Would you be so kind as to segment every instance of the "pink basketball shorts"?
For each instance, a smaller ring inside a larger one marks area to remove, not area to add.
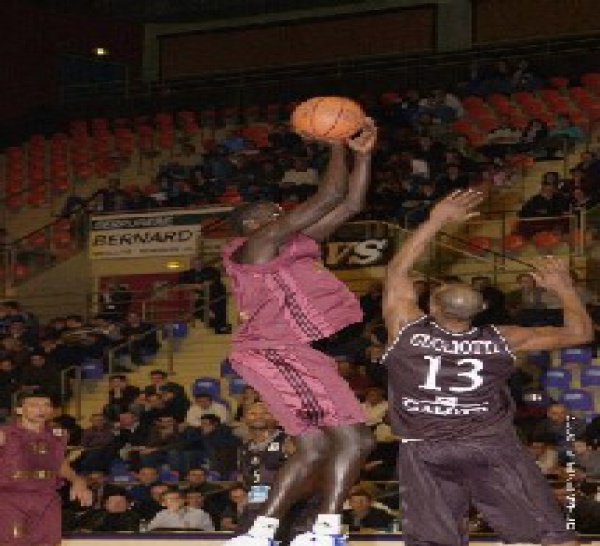
[[[337,372],[335,360],[305,344],[265,349],[233,347],[229,357],[235,371],[253,387],[257,390],[264,402],[268,404],[273,414],[287,433],[291,435],[299,435],[318,428],[362,423],[366,421],[363,409],[348,384]]]

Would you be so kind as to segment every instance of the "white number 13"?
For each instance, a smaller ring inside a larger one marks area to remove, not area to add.
[[[471,391],[476,389],[484,383],[480,373],[483,368],[483,361],[476,359],[467,358],[457,361],[458,366],[470,365],[471,369],[467,371],[458,373],[457,375],[466,377],[471,380],[471,385],[463,387],[449,387],[450,391],[459,393]],[[442,389],[436,384],[437,376],[441,367],[441,356],[424,356],[429,362],[429,368],[425,382],[418,387],[427,390],[441,391]]]

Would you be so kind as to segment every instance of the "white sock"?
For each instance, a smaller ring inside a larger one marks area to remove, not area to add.
[[[313,533],[320,535],[336,535],[341,534],[341,514],[319,514],[315,523],[313,527]]]
[[[248,532],[251,536],[258,538],[273,539],[279,524],[279,520],[276,518],[261,516],[257,517],[257,518]]]

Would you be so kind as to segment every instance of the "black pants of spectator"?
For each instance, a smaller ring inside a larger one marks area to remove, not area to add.
[[[210,316],[208,322],[209,327],[214,328],[215,332],[222,332],[231,330],[227,318],[227,301],[226,297],[218,297],[209,303],[209,310]],[[205,302],[204,297],[200,296],[196,301],[195,308],[195,317],[203,321],[205,320]]]
[[[99,471],[108,472],[113,459],[118,455],[117,451],[113,448],[107,448],[85,449],[82,453],[73,463],[73,467],[79,472],[84,473],[95,471]]]

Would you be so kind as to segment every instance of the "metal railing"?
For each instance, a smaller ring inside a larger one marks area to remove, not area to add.
[[[428,246],[422,257],[418,260],[414,268],[416,272],[431,280],[438,280],[453,274],[463,277],[486,275],[490,276],[496,285],[512,286],[517,275],[531,271],[534,266],[526,257],[512,255],[504,249],[485,248],[466,238],[459,232],[457,233],[440,232]],[[359,221],[346,224],[331,239],[339,237],[348,240],[358,236],[365,238],[387,238],[394,250],[401,248],[403,241],[412,233],[401,226],[390,222],[370,221]],[[468,231],[471,223],[475,224],[478,222],[468,222],[463,228]],[[573,264],[572,256],[569,252],[565,257]]]

